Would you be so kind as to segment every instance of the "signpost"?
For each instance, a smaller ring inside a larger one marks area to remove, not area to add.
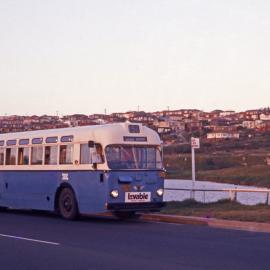
[[[196,172],[195,161],[195,149],[199,149],[200,147],[200,139],[198,138],[191,137],[191,141],[192,157],[192,187],[191,198],[194,199],[195,199],[195,191],[194,193],[195,185],[196,177],[195,170]]]

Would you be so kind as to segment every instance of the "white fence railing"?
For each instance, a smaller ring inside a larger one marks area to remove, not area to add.
[[[196,192],[198,192],[202,193],[202,200],[205,204],[206,203],[206,199],[207,193],[216,192],[214,193],[220,192],[224,193],[228,193],[228,198],[232,201],[237,201],[237,200],[239,193],[258,193],[265,194],[265,204],[268,205],[269,205],[270,199],[270,189],[254,189],[234,188],[214,189],[196,189],[178,188],[165,188],[165,191],[179,191],[190,192],[190,197],[191,199],[194,193],[196,198]]]

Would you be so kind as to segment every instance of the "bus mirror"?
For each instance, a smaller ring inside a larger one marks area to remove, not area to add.
[[[94,148],[95,146],[95,142],[93,141],[88,141],[88,147],[90,148]]]

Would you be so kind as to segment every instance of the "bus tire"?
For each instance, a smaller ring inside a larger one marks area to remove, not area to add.
[[[72,189],[68,187],[64,187],[60,192],[58,199],[58,209],[59,213],[62,217],[63,218],[69,220],[74,220],[79,217],[78,216],[79,214],[77,201],[74,193]]]

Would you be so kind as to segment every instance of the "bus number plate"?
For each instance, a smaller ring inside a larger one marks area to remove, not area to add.
[[[130,203],[134,202],[132,203],[146,202],[150,202],[151,200],[151,192],[126,192],[125,195],[125,201],[126,203]]]

